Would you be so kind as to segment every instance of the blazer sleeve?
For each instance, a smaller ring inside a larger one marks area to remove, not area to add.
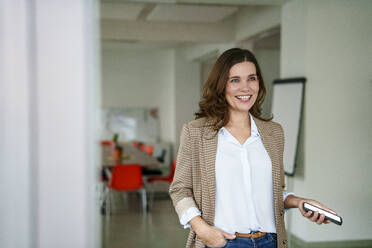
[[[192,207],[197,207],[193,197],[192,170],[192,153],[191,148],[190,133],[187,124],[185,124],[182,129],[179,148],[176,163],[176,168],[174,177],[171,185],[170,186],[169,193],[176,211],[180,220],[186,210]]]

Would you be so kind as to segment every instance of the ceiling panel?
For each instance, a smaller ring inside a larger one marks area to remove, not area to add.
[[[101,2],[105,3],[109,2],[124,3],[129,3],[127,2],[134,3],[171,3],[186,4],[207,5],[274,5],[279,6],[277,5],[282,5],[289,1],[290,0],[101,0]]]
[[[108,19],[133,20],[136,20],[137,17],[143,8],[145,4],[135,3],[105,3],[101,5],[101,18]]]
[[[158,4],[148,16],[147,20],[154,21],[170,21],[191,22],[212,23],[217,22],[223,19],[237,11],[238,9],[237,7],[215,6],[186,5],[171,4]]]

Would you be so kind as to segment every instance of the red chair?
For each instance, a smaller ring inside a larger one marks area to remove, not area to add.
[[[114,166],[112,173],[111,179],[109,185],[108,199],[107,204],[108,215],[109,217],[110,205],[110,194],[112,190],[119,191],[131,191],[138,190],[141,192],[142,200],[142,204],[143,212],[146,212],[147,208],[147,200],[146,191],[143,183],[142,174],[141,168],[139,164],[134,164],[130,165],[118,165]]]
[[[172,164],[171,173],[167,176],[156,176],[148,178],[147,181],[148,184],[152,185],[151,190],[151,203],[150,201],[151,208],[153,204],[154,192],[154,188],[155,184],[160,183],[167,184],[168,186],[172,183],[175,172],[176,166],[176,158],[175,158]]]
[[[140,144],[138,148],[140,149],[138,150],[145,151],[146,145],[142,143],[143,144]]]
[[[167,176],[156,176],[148,178],[147,181],[148,183],[152,183],[159,182],[159,181],[166,182],[170,184],[172,183],[175,171],[176,165],[176,160],[175,158],[172,164],[172,166],[171,173]]]
[[[133,141],[133,146],[137,148],[138,148],[139,144],[139,142],[137,141]]]
[[[149,145],[151,146],[147,146],[146,151],[146,153],[150,156],[152,156],[153,155],[154,147],[153,145]]]

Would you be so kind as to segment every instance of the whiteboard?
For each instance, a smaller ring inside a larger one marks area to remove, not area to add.
[[[103,108],[101,112],[102,116],[101,117],[102,124],[101,139],[107,139],[111,140],[114,133],[119,134],[119,141],[123,141],[126,142],[130,141],[135,140],[143,142],[158,142],[160,139],[160,123],[158,115],[158,109],[156,108],[148,109],[150,108]]]
[[[293,176],[295,172],[299,137],[302,118],[304,93],[306,78],[290,78],[288,79],[282,79],[274,80],[273,85],[273,89],[272,112],[274,117],[273,121],[280,123],[284,130],[285,144],[283,157],[284,169],[286,175]]]

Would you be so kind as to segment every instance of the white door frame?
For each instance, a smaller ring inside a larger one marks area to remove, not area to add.
[[[98,162],[97,156],[99,96],[99,40],[98,29],[99,25],[97,0],[68,0],[64,1],[52,0],[2,0],[0,4],[0,166],[0,196],[1,200],[0,247],[100,247],[100,224],[95,196]]]

